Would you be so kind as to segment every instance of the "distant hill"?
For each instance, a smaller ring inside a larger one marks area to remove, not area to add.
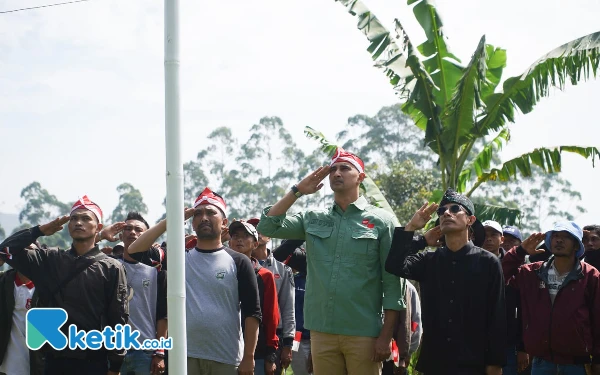
[[[7,236],[11,234],[13,229],[19,225],[20,223],[19,224],[18,214],[14,214],[0,213],[0,224],[3,228],[4,229]]]

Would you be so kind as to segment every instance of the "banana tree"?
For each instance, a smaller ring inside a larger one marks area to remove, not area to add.
[[[547,173],[560,172],[562,152],[573,153],[595,161],[600,155],[598,148],[577,146],[541,147],[492,167],[492,156],[511,139],[507,123],[514,123],[516,110],[528,114],[541,98],[549,95],[553,87],[563,89],[568,82],[574,85],[596,76],[600,62],[600,31],[580,38],[556,48],[540,58],[522,74],[502,81],[502,72],[506,65],[506,51],[486,43],[485,34],[480,40],[469,62],[465,65],[449,51],[443,31],[441,19],[435,7],[428,0],[407,0],[426,36],[426,41],[418,46],[414,45],[399,20],[394,20],[395,29],[393,33],[388,30],[361,0],[336,0],[346,7],[347,11],[358,19],[358,28],[367,37],[369,44],[367,49],[378,67],[383,70],[403,102],[402,109],[424,133],[424,146],[430,148],[438,157],[442,190],[451,187],[470,196],[481,184],[491,181],[506,181],[520,177],[531,177],[532,168],[538,167]],[[501,214],[500,208],[487,207],[487,215]],[[474,146],[482,141],[485,146],[476,154]],[[505,221],[514,221],[514,210],[511,215],[504,216]]]

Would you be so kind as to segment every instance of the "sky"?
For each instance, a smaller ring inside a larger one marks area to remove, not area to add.
[[[0,15],[0,172],[0,213],[18,213],[24,204],[19,191],[34,180],[63,201],[73,201],[85,193],[109,214],[118,202],[117,185],[127,181],[142,191],[152,222],[162,215],[165,192],[163,2],[142,0],[92,0],[81,3]],[[323,131],[330,139],[346,125],[348,117],[358,114],[375,115],[380,108],[398,101],[390,84],[365,51],[368,42],[356,28],[356,19],[334,0],[266,1],[237,0],[205,1],[181,0],[181,112],[183,136],[181,150],[184,161],[191,160],[205,145],[206,136],[218,126],[228,126],[242,136],[263,116],[280,116],[297,143],[308,152],[316,146],[302,134],[306,125]],[[545,53],[572,39],[597,31],[600,0],[537,0],[517,1],[445,0],[438,3],[450,49],[466,64],[483,33],[489,43],[508,50],[508,64],[503,77],[518,75]],[[600,129],[595,111],[600,93],[600,81],[590,81],[543,99],[531,114],[518,116],[511,128],[512,138],[501,154],[505,160],[538,147],[564,145],[600,146]],[[589,160],[564,154],[563,174],[581,194],[588,213],[577,217],[579,224],[599,223],[597,189],[600,184],[600,162],[593,168]],[[399,17],[416,45],[425,38],[404,0],[363,0],[386,25]],[[51,0],[0,0],[0,11],[59,2]]]

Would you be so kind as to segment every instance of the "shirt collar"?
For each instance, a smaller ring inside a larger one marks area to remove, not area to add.
[[[452,259],[456,259],[464,257],[474,246],[472,242],[470,240],[468,243],[459,250],[455,252],[452,251],[445,246],[442,248],[445,254]]]
[[[15,285],[18,287],[25,285],[28,289],[32,289],[34,286],[33,282],[31,281],[30,281],[26,283],[23,282],[18,275],[18,273],[15,273]]]
[[[365,197],[363,196],[359,196],[359,198],[354,202],[350,204],[350,206],[354,205],[355,207],[361,211],[365,210],[369,204]],[[332,213],[334,212],[336,207],[337,207],[337,203],[336,205],[335,201],[331,207],[330,212]]]
[[[101,253],[103,254],[100,250],[98,246],[97,245],[90,250],[82,255],[81,256],[81,257],[88,258],[94,258],[100,254]],[[69,251],[71,255],[77,258],[79,256],[76,251],[72,246]]]

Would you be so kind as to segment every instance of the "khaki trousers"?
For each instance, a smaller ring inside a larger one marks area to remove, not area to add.
[[[203,359],[187,357],[187,375],[238,375],[237,367],[232,365],[221,363],[214,361]]]
[[[381,375],[382,363],[371,361],[375,346],[376,338],[355,336],[337,335],[311,331],[311,348],[314,371],[314,375]]]

